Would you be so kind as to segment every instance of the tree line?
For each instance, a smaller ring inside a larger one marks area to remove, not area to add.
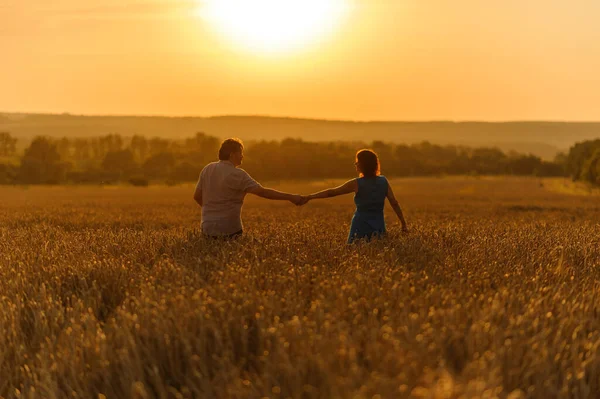
[[[36,136],[21,155],[16,152],[16,140],[4,132],[0,137],[0,184],[107,184],[128,183],[139,185],[154,183],[172,184],[195,181],[202,167],[216,159],[220,140],[203,132],[184,140],[174,140],[136,136],[128,138],[115,134],[94,138],[58,139]],[[243,167],[257,179],[268,180],[336,178],[346,178],[354,175],[354,155],[359,148],[371,148],[379,154],[384,174],[391,177],[451,175],[478,175],[563,176],[566,170],[563,157],[549,163],[534,155],[503,152],[495,148],[471,148],[462,146],[438,145],[427,142],[410,145],[374,141],[370,143],[354,142],[309,142],[298,139],[285,139],[281,141],[261,141],[247,142]]]
[[[565,161],[565,169],[567,174],[575,180],[584,181],[596,185],[600,185],[600,139],[581,142],[576,144],[571,149]]]

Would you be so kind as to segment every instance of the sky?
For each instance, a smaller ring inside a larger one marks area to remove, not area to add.
[[[201,0],[0,0],[0,112],[31,112],[106,115],[158,115],[181,116],[262,115],[351,120],[481,120],[494,121],[523,120],[600,121],[600,0],[350,0],[353,6],[335,30],[300,50],[278,54],[266,54],[252,51],[221,36],[198,12]]]

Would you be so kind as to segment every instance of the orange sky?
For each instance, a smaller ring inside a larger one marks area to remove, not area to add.
[[[255,55],[218,37],[195,12],[198,0],[0,0],[0,112],[64,112],[87,114],[197,115],[251,114],[363,120],[600,120],[600,0],[491,0],[356,0],[356,7],[335,35],[301,52],[276,56]]]

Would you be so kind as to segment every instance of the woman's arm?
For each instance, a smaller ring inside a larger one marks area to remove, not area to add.
[[[258,196],[266,199],[275,200],[280,200],[289,201],[297,205],[302,205],[305,203],[302,196],[279,191],[273,189],[267,188],[260,186],[249,188],[247,192]]]
[[[358,188],[357,179],[353,179],[349,181],[338,187],[325,190],[312,194],[307,197],[308,200],[328,198],[334,197],[351,193],[356,192]]]
[[[391,205],[402,225],[402,229],[404,232],[408,231],[407,224],[404,217],[402,210],[397,200],[396,199],[391,186],[388,181],[388,188],[387,197]]]

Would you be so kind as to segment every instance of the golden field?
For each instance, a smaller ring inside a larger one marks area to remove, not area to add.
[[[600,204],[596,195],[570,195],[563,180],[444,178],[395,180],[393,184],[412,232],[402,235],[390,209],[386,209],[390,236],[378,242],[348,246],[344,244],[353,210],[352,196],[317,202],[300,207],[248,197],[244,210],[246,234],[241,240],[224,243],[206,240],[199,234],[200,208],[192,201],[193,187],[60,187],[0,188],[0,397],[43,398],[480,398],[600,398]],[[278,183],[275,188],[307,193],[326,187],[324,183]]]

